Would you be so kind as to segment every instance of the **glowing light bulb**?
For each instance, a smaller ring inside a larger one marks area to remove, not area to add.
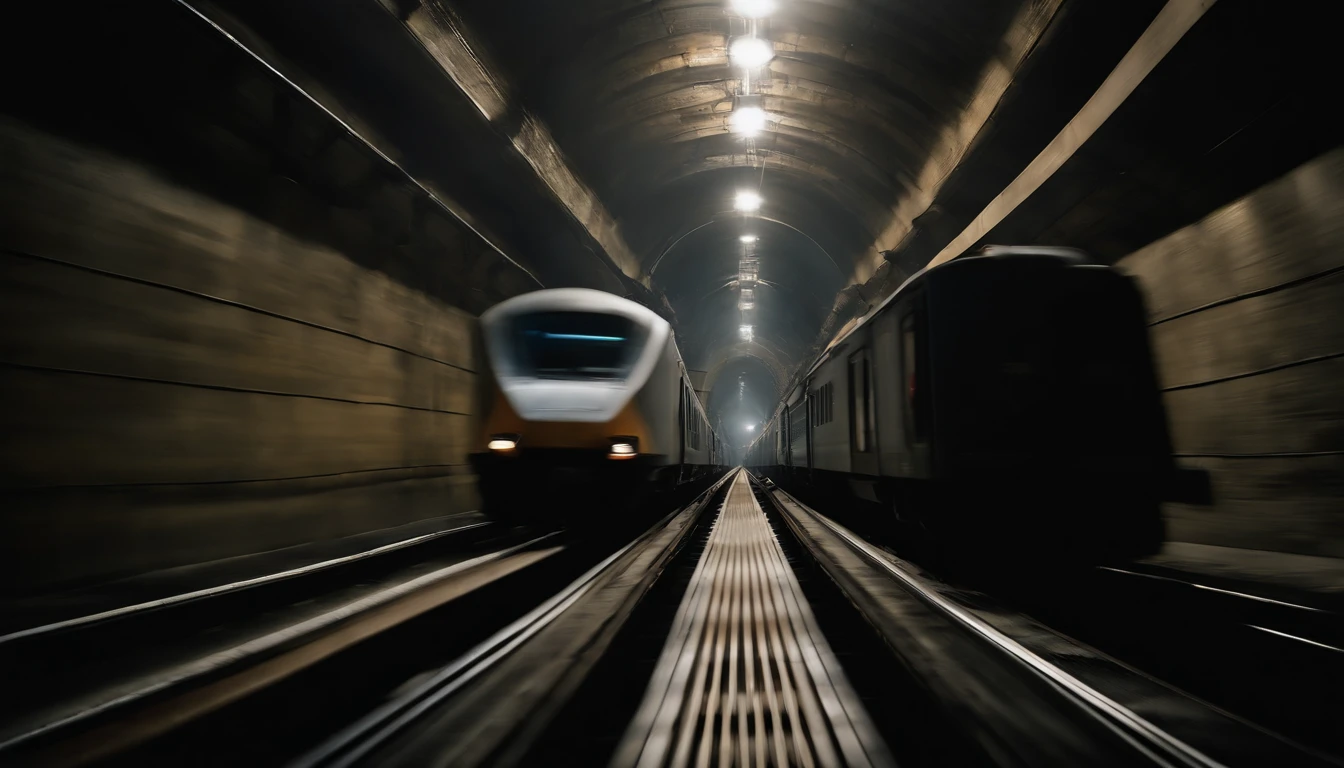
[[[757,193],[747,190],[743,190],[736,193],[734,206],[736,210],[746,212],[751,212],[759,210],[763,201],[761,197]]]
[[[755,136],[766,127],[766,113],[760,107],[739,107],[733,111],[730,117],[730,131],[746,136]]]
[[[736,39],[730,44],[729,53],[733,65],[749,69],[755,69],[763,66],[774,58],[773,46],[769,41],[753,37],[741,37]]]
[[[758,240],[757,236],[747,234],[749,235],[743,235],[739,238],[740,242],[745,243],[752,243]]]
[[[746,18],[762,18],[771,14],[776,8],[775,0],[731,0],[730,7],[737,14]]]

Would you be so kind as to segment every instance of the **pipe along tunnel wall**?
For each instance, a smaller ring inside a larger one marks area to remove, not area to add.
[[[0,452],[0,581],[5,592],[30,592],[348,535],[475,508],[477,498],[465,456],[472,417],[472,313],[528,287],[464,227],[445,216],[427,216],[416,227],[414,248],[383,247],[368,211],[328,206],[301,185],[271,178],[260,216],[191,189],[138,162],[7,120],[0,123],[0,263],[0,431],[6,436]],[[386,261],[378,270],[346,254],[373,249]],[[332,235],[322,243],[292,233],[320,225]]]

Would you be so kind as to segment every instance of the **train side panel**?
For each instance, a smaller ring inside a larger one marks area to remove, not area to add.
[[[1030,552],[1055,559],[1122,559],[1152,552],[1161,544],[1160,488],[1171,468],[1170,447],[1139,294],[1132,281],[1110,269],[1037,256],[960,259],[919,276],[827,353],[782,406],[779,470],[758,454],[751,460],[804,499],[843,499],[847,514],[893,518],[906,535],[937,542],[972,558]]]
[[[643,414],[646,429],[639,448],[641,454],[650,456],[649,461],[659,468],[656,475],[658,482],[675,481],[675,471],[669,472],[669,468],[674,469],[680,464],[680,427],[676,405],[681,378],[679,360],[674,342],[669,336],[664,344],[658,362],[644,387],[636,394],[634,401],[639,412]]]
[[[809,382],[809,392],[812,405],[810,412],[810,422],[813,428],[812,445],[812,468],[820,472],[850,472],[850,466],[847,383],[844,358],[833,356],[822,364],[813,374]]]

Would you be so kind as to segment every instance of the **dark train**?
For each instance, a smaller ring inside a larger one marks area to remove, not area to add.
[[[1016,559],[1020,564],[1121,560],[1156,552],[1164,538],[1159,503],[1173,470],[1167,421],[1155,375],[1141,294],[1134,280],[1071,249],[994,246],[920,272],[827,348],[784,401],[747,451],[745,465],[801,497],[847,510],[859,522],[894,523],[896,541],[925,557],[969,563]]]
[[[547,521],[559,517],[572,524],[632,512],[659,492],[702,487],[723,473],[723,448],[693,388],[668,323],[651,310],[615,295],[589,289],[552,289],[523,294],[484,312],[479,323],[482,369],[478,378],[482,420],[470,458],[477,473],[484,505],[488,514],[513,522]]]

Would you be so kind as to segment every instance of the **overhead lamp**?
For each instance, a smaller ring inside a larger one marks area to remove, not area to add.
[[[740,236],[739,240],[743,243],[752,243],[758,240],[757,236],[748,234]]]
[[[739,330],[742,340],[747,341],[751,341],[753,337],[753,325],[741,325]]]
[[[757,135],[766,128],[767,116],[763,109],[756,107],[747,107],[739,106],[730,114],[730,129],[733,133],[749,137]]]
[[[745,431],[750,432],[754,432],[756,428],[756,424],[747,424],[745,427]]]
[[[729,54],[733,65],[748,69],[756,69],[765,65],[774,58],[774,50],[770,41],[754,37],[740,37],[732,41],[729,48]]]
[[[731,10],[742,17],[754,19],[762,18],[770,15],[776,8],[775,0],[731,0],[730,5]]]
[[[759,210],[763,201],[758,193],[748,190],[741,190],[736,193],[734,206],[736,210],[744,212],[751,212]]]

